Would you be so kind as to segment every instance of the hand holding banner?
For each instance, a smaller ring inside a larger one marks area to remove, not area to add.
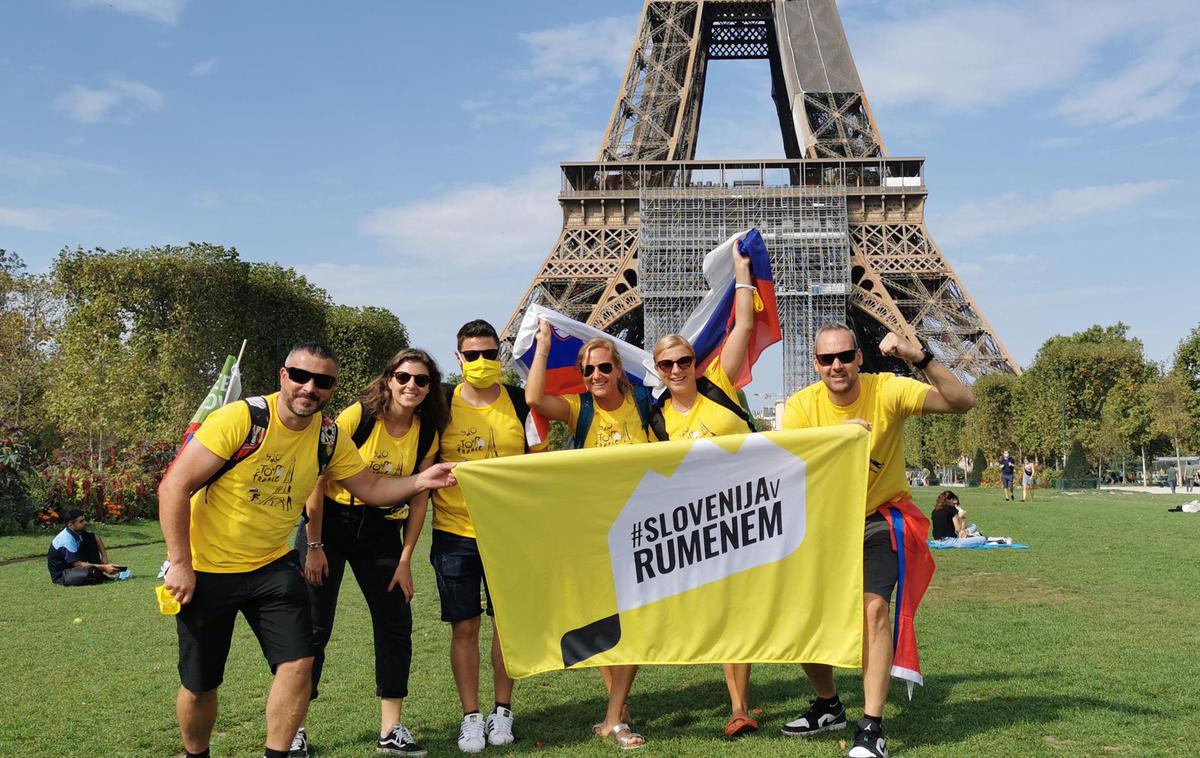
[[[501,646],[510,675],[517,677],[573,666],[667,663],[816,662],[852,667],[861,663],[863,502],[866,490],[868,435],[862,428],[846,426],[506,458],[461,464],[456,471],[475,525],[495,608]]]

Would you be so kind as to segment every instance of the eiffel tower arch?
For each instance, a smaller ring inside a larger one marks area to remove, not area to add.
[[[864,92],[834,0],[647,0],[615,105],[596,161],[562,164],[562,232],[505,327],[501,340],[510,343],[527,304],[535,301],[635,343],[650,343],[663,333],[676,330],[705,289],[699,268],[703,254],[741,228],[759,226],[771,250],[784,334],[785,392],[811,381],[811,333],[823,320],[849,320],[867,349],[889,330],[926,341],[949,367],[964,378],[1020,370],[932,238],[924,219],[926,191],[922,158],[889,156]],[[694,160],[709,63],[733,59],[767,59],[785,156],[774,160]],[[867,350],[867,369],[907,371],[907,367]]]

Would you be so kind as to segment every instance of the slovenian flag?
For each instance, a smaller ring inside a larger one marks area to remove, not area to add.
[[[782,339],[772,271],[766,246],[758,229],[751,229],[734,235],[705,256],[702,270],[710,288],[679,332],[693,344],[699,364],[697,371],[701,372],[719,355],[734,324],[735,275],[731,252],[735,242],[740,241],[739,252],[749,257],[755,288],[753,332],[745,363],[737,377],[731,377],[738,388],[748,385],[752,378],[752,367],[763,350]]]
[[[228,355],[222,369],[215,382],[193,416],[183,436],[183,445],[187,444],[211,412],[231,402],[239,399],[241,395],[240,362],[241,350],[238,357]],[[241,348],[244,350],[245,341]]]
[[[513,345],[514,369],[523,379],[527,379],[535,353],[535,344],[540,320],[545,320],[551,325],[552,342],[547,362],[546,393],[556,395],[580,393],[586,390],[582,375],[576,365],[577,356],[584,343],[595,337],[603,337],[613,342],[620,356],[630,383],[652,388],[658,385],[659,379],[651,368],[651,355],[644,350],[614,337],[602,331],[535,303],[528,306],[515,336]],[[532,445],[548,438],[549,422],[532,410],[529,417],[535,429],[526,428],[527,441]]]

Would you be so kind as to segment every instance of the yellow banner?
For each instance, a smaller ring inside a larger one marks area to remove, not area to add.
[[[749,662],[818,662],[844,667],[861,666],[863,505],[867,486],[869,434],[857,424],[826,428],[567,451],[463,463],[454,469],[466,498],[495,607],[495,619],[508,672],[517,678],[562,668],[625,664],[679,664]]]

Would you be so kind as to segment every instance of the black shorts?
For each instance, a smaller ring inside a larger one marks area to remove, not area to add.
[[[897,555],[892,545],[891,531],[889,523],[883,514],[876,512],[866,518],[864,536],[863,593],[872,593],[884,597],[889,603],[899,577],[899,564]]]
[[[1002,488],[1012,488],[1014,480],[1014,476],[1010,474],[1007,475],[1001,474]]]
[[[476,540],[440,530],[433,530],[430,560],[435,572],[441,607],[441,617],[443,621],[453,623],[479,617],[483,612],[481,601],[481,588],[487,600],[487,615],[494,615],[492,604]]]
[[[237,613],[242,612],[252,629],[273,672],[279,664],[314,656],[314,640],[308,591],[294,551],[258,569],[242,573],[222,573],[196,572],[196,586],[192,600],[182,607],[176,618],[179,641],[179,673],[182,686],[197,694],[215,689],[222,683]]]

